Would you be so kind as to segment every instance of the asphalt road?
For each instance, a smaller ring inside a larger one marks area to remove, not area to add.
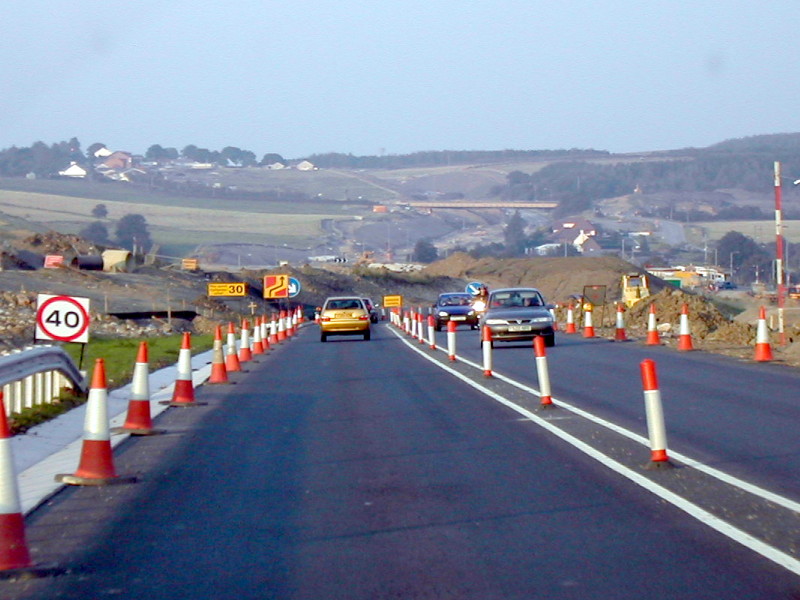
[[[117,451],[118,472],[139,474],[139,483],[101,488],[67,488],[28,518],[28,542],[36,562],[55,563],[67,571],[59,577],[0,583],[1,598],[81,598],[346,599],[667,598],[796,598],[800,592],[798,577],[723,536],[619,475],[410,350],[405,341],[380,325],[369,342],[339,337],[321,345],[313,325],[234,378],[235,385],[201,387],[196,398],[208,405],[168,410],[157,422],[168,434],[128,440]],[[594,357],[600,344],[575,344],[575,352]],[[568,358],[570,344],[552,350]]]

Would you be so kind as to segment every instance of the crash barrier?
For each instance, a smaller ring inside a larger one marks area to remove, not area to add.
[[[43,404],[48,404],[58,399],[62,390],[67,389],[79,391],[84,394],[88,389],[84,376],[72,359],[62,348],[54,346],[36,346],[14,351],[0,355],[0,385],[5,401],[5,411],[8,416],[21,412],[27,408]]]

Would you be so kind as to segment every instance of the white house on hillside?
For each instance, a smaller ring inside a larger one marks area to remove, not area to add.
[[[82,167],[73,161],[70,166],[66,169],[58,173],[60,176],[76,178],[85,178],[88,174],[87,170]]]

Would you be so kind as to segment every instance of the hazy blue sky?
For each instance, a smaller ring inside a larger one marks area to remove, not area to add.
[[[0,124],[0,148],[79,138],[84,148],[95,142],[141,154],[153,143],[181,149],[190,143],[217,151],[230,144],[262,155],[274,151],[289,159],[329,151],[366,155],[434,150],[594,148],[620,152],[707,146],[725,139],[760,134],[800,131],[800,2],[796,0],[585,1],[337,0],[211,2],[171,0],[121,2],[70,0],[4,0],[0,5]]]

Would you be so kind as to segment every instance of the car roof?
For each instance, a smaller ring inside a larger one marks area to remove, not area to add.
[[[519,292],[536,292],[541,294],[541,291],[539,289],[531,287],[519,287],[517,288],[503,288],[491,290],[490,294],[500,293]]]
[[[447,293],[443,293],[439,294],[440,297],[445,296],[465,296],[470,297],[470,294],[465,292],[449,292]]]

